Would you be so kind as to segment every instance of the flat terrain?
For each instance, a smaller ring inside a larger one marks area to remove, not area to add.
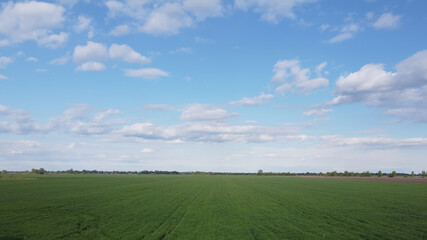
[[[314,178],[333,179],[340,179],[353,180],[372,181],[376,181],[395,182],[408,182],[419,183],[423,183],[427,184],[427,178],[419,177],[400,177],[386,177],[388,176],[378,177],[374,176],[370,177],[346,177],[326,176],[303,176],[301,177],[310,178]]]
[[[354,181],[339,179],[288,177],[240,176],[175,176],[141,175],[28,175],[29,180],[18,179],[0,180],[0,239],[175,239],[388,239],[427,239],[427,184],[398,182]]]

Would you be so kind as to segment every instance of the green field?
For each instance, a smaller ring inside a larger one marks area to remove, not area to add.
[[[171,176],[147,175],[64,175],[31,175],[32,180],[0,180],[0,239],[178,239],[380,239],[427,239],[427,184],[361,181],[291,177],[235,176]]]

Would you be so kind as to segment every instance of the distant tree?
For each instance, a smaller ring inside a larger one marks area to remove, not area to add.
[[[412,179],[415,175],[413,170],[411,173],[411,174]]]
[[[423,170],[421,173],[421,174],[423,178],[426,177],[426,171]]]
[[[383,175],[381,171],[378,171],[377,176],[378,177],[382,177],[382,175]]]
[[[7,170],[2,170],[2,173],[3,175],[7,174]]]
[[[391,177],[396,177],[397,175],[396,171],[394,171],[388,176]]]
[[[73,169],[69,169],[68,171],[67,169],[67,173],[72,174],[74,173],[74,170]]]
[[[261,170],[258,170],[257,175],[263,175],[263,170],[259,169]]]
[[[45,174],[46,172],[46,170],[44,168],[36,169],[33,168],[31,171],[31,173],[36,174]]]

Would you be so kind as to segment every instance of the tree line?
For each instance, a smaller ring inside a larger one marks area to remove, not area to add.
[[[316,173],[316,172],[295,173],[289,172],[264,172],[263,170],[259,170],[257,173],[245,172],[216,172],[194,171],[186,171],[182,172],[176,171],[149,170],[135,171],[113,171],[91,170],[74,170],[72,169],[60,171],[48,171],[43,168],[36,169],[34,168],[29,171],[10,171],[10,173],[38,174],[133,174],[144,175],[148,174],[165,175],[248,175],[271,176],[313,176],[348,177],[381,177],[385,176],[390,177],[395,177],[399,176],[404,177],[427,177],[426,170],[416,174],[412,170],[411,174],[405,173],[398,173],[395,171],[388,173],[384,173],[381,171],[374,173],[368,171],[362,172],[355,172],[349,171],[339,172],[335,171],[323,173],[323,172]],[[9,172],[3,169],[2,174],[6,174]]]

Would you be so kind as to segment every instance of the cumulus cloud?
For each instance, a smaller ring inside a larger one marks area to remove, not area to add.
[[[80,15],[78,18],[78,22],[77,23],[74,27],[74,30],[79,33],[84,31],[86,30],[90,30],[91,28],[91,24],[92,20],[91,18]]]
[[[38,40],[38,42],[40,45],[52,48],[57,48],[61,46],[67,41],[69,33],[61,32],[58,34],[52,34],[48,36],[43,37]]]
[[[112,44],[109,49],[109,54],[110,58],[114,59],[118,59],[131,63],[147,63],[151,62],[151,60],[137,52],[127,45],[123,44],[124,45]]]
[[[122,123],[119,121],[105,121],[108,117],[119,113],[119,110],[113,109],[107,109],[99,113],[92,117],[90,117],[90,106],[86,104],[76,104],[71,106],[64,112],[62,116],[52,118],[49,124],[51,130],[82,135],[95,135],[106,134],[112,132],[115,128],[115,126]]]
[[[311,3],[317,0],[272,0],[268,1],[252,0],[235,0],[235,6],[240,9],[245,10],[253,9],[256,13],[257,12],[261,13],[261,19],[269,22],[276,23],[280,21],[284,18],[288,18],[292,19],[296,18],[294,11],[295,8],[306,3]]]
[[[305,93],[309,92],[319,87],[328,86],[329,82],[328,79],[319,76],[316,78],[310,79],[311,71],[307,68],[300,68],[300,60],[279,60],[274,66],[273,71],[275,74],[272,79],[274,83],[280,85],[276,89],[277,92],[283,93],[289,91],[293,91]],[[325,67],[321,63],[321,70]]]
[[[128,25],[124,24],[123,25],[119,25],[117,26],[112,30],[111,30],[109,34],[115,36],[120,36],[128,34],[130,31],[130,29]]]
[[[159,77],[166,77],[170,75],[166,72],[162,70],[155,68],[142,68],[140,69],[125,69],[125,75],[131,77],[136,77],[146,79],[155,79]]]
[[[191,104],[184,107],[184,108],[181,115],[179,119],[181,120],[190,121],[198,121],[215,120],[219,120],[231,117],[237,115],[233,113],[232,114],[228,113],[225,109],[220,108],[213,105],[203,104]]]
[[[166,34],[174,34],[178,33],[181,28],[186,28],[192,26],[194,21],[184,10],[181,4],[177,3],[167,3],[150,12],[145,22],[139,29],[143,32],[155,35]]]
[[[392,29],[397,28],[400,24],[401,16],[399,15],[395,15],[392,13],[385,13],[381,15],[373,25],[375,29]]]
[[[397,64],[395,72],[390,72],[385,70],[383,64],[368,64],[362,67],[359,71],[351,73],[345,76],[341,76],[337,81],[335,91],[336,97],[328,103],[332,105],[357,102],[362,102],[369,106],[384,108],[386,113],[398,117],[411,119],[417,121],[427,122],[427,115],[426,117],[427,108],[427,49],[414,54],[408,58]]]
[[[73,55],[73,61],[77,63],[88,62],[92,61],[93,62],[102,62],[107,60],[108,58],[108,52],[106,46],[100,43],[93,42],[88,40],[87,45],[79,45],[75,47]]]
[[[223,0],[206,0],[202,1],[196,0],[186,0],[176,1],[168,0],[159,2],[126,0],[109,0],[105,3],[108,9],[108,14],[110,18],[119,17],[131,18],[133,23],[138,26],[138,30],[148,34],[157,35],[169,35],[179,33],[181,29],[192,27],[198,22],[203,21],[208,18],[221,17],[231,12],[232,8],[245,11],[249,10],[261,13],[261,18],[266,21],[273,23],[277,23],[284,18],[295,19],[295,8],[306,3],[314,2],[317,0],[278,0],[270,1],[248,0],[236,0],[234,6],[225,4]],[[122,25],[122,28],[116,28],[109,33],[112,35],[120,35],[128,33],[127,25]]]
[[[108,13],[110,17],[114,17],[125,16],[137,19],[142,19],[146,16],[148,9],[146,9],[146,5],[150,2],[148,1],[139,1],[127,0],[123,1],[117,0],[109,0],[105,3],[109,11]]]
[[[48,131],[48,127],[34,122],[34,121],[30,113],[26,111],[18,109],[14,109],[0,104],[0,116],[6,120],[0,121],[0,133],[14,133],[18,134],[39,133],[43,133]]]
[[[270,99],[274,97],[272,94],[264,94],[263,92],[258,96],[257,96],[250,98],[244,97],[240,100],[238,101],[234,101],[230,102],[230,104],[235,105],[246,105],[248,106],[253,105],[251,106],[263,104],[265,100]]]
[[[132,137],[141,138],[147,140],[177,141],[182,142],[214,142],[218,143],[225,142],[262,142],[279,141],[281,140],[286,141],[290,139],[302,139],[291,135],[299,130],[298,128],[281,126],[267,127],[244,125],[238,125],[230,126],[222,123],[207,121],[209,122],[188,123],[166,127],[153,124],[148,122],[144,123],[138,123],[127,126],[125,126],[117,132],[126,137]]]
[[[10,1],[10,2],[3,4],[0,13],[0,34],[7,36],[4,44],[15,43],[19,43],[28,40],[36,40],[40,45],[55,48],[61,46],[66,40],[69,34],[65,33],[55,34],[51,30],[61,27],[64,20],[64,15],[65,9],[61,6],[44,2],[30,1],[14,3]]]
[[[0,80],[6,80],[9,78],[4,75],[0,74]]]
[[[109,17],[127,17],[132,18],[137,25],[139,30],[148,34],[157,35],[164,35],[177,34],[181,29],[191,27],[198,21],[202,21],[209,17],[219,17],[223,15],[224,9],[221,0],[213,0],[199,1],[195,0],[173,1],[164,1],[159,3],[155,3],[148,1],[139,1],[125,0],[121,1],[117,0],[110,0],[105,3],[109,10]],[[121,25],[109,33],[112,35],[122,35],[129,32],[127,25]]]
[[[75,69],[78,71],[103,71],[107,68],[106,67],[103,63],[91,61],[90,62],[86,62],[80,65]]]
[[[224,9],[221,3],[221,0],[206,0],[202,1],[196,0],[185,0],[183,4],[183,8],[188,11],[192,13],[197,19],[198,20],[203,20],[207,18],[208,17],[219,17],[223,15]]]

